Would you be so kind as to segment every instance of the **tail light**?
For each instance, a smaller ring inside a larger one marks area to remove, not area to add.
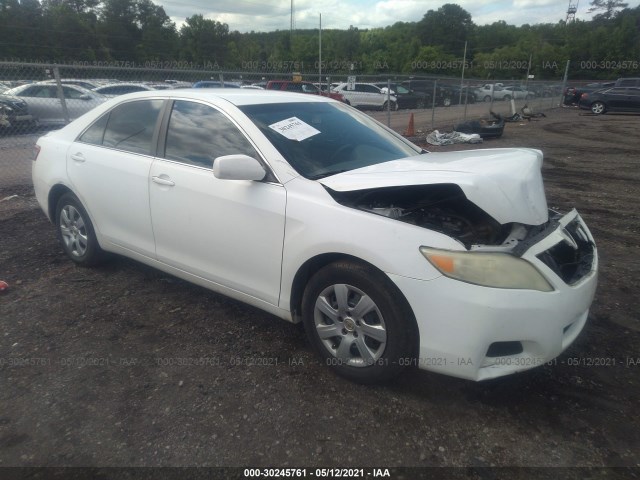
[[[35,145],[34,150],[34,156],[33,161],[36,161],[40,152],[41,148],[39,145]]]

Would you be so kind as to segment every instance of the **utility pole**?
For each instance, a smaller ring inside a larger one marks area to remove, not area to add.
[[[291,0],[290,15],[290,35],[291,39],[293,38],[294,22],[294,0]]]

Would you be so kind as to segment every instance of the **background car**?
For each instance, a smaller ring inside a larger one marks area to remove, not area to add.
[[[425,92],[419,93],[413,91],[398,83],[390,83],[391,89],[391,95],[395,96],[397,100],[398,109],[422,109],[431,107],[432,104],[431,99],[431,95]],[[388,82],[381,82],[375,84],[382,92],[386,94],[388,86]]]
[[[397,98],[393,95],[389,95],[385,93],[376,85],[368,83],[355,83],[351,85],[347,83],[340,83],[331,90],[344,96],[346,102],[352,106],[363,109],[370,109],[387,110],[387,108],[394,110],[398,110]]]
[[[465,86],[461,88],[459,84],[448,84],[445,88],[445,97],[443,106],[455,105],[460,104],[472,104],[476,102],[476,99],[474,89],[468,86]],[[450,99],[447,105],[446,101],[446,97]]]
[[[240,88],[240,85],[230,82],[213,81],[209,80],[205,80],[196,82],[192,86],[192,88]]]
[[[0,94],[0,115],[4,116],[0,124],[5,132],[14,133],[32,129],[38,125],[38,121],[29,111],[27,103],[23,100],[19,98]]]
[[[606,88],[615,86],[615,82],[594,82],[582,86],[574,87],[566,87],[563,100],[564,105],[574,105],[579,103],[583,93],[587,93],[594,92]]]
[[[499,101],[510,100],[512,97],[512,92],[505,89],[502,83],[497,83],[495,84],[486,84],[482,86],[475,88],[474,93],[477,101],[491,102],[492,101],[501,100]]]
[[[435,88],[435,106],[446,106],[455,105],[459,103],[475,103],[476,100],[473,89],[466,86],[462,89],[462,101],[460,98],[460,93],[461,89],[459,84],[449,83],[435,79],[417,79],[404,80],[401,85],[419,95],[423,95],[429,99],[428,107],[433,104],[432,100],[434,95]]]
[[[153,90],[157,90],[152,86],[147,84],[137,83],[130,83],[118,82],[120,83],[107,84],[94,88],[92,91],[104,96],[110,98],[129,93]]]
[[[102,85],[115,82],[107,80],[94,80],[82,79],[66,78],[62,78],[59,82],[63,85],[74,85],[79,86],[88,90],[92,90]],[[41,83],[46,83],[57,84],[57,81],[53,79],[47,80]]]
[[[329,91],[323,91],[314,84],[310,82],[286,80],[272,80],[266,83],[265,90],[277,90],[310,94],[319,95],[343,102],[347,103],[345,97],[340,93]]]
[[[536,93],[532,91],[524,89],[523,87],[517,86],[503,86],[503,90],[507,92],[510,96],[509,100],[512,98],[517,100],[522,99],[528,100],[535,97]]]
[[[47,82],[40,82],[25,85],[8,90],[4,94],[20,98],[27,104],[30,114],[34,116],[41,125],[62,125],[67,123],[63,110],[61,101],[58,95],[58,86]],[[73,120],[97,106],[106,101],[108,97],[72,84],[61,86],[67,109],[69,120]]]
[[[582,94],[579,103],[579,108],[590,110],[595,114],[603,114],[609,112],[635,112],[640,113],[640,87],[614,87],[606,89]]]

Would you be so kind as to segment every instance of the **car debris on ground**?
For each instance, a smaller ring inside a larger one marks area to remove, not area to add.
[[[466,143],[482,143],[483,140],[480,135],[475,133],[471,134],[463,133],[458,131],[454,131],[449,133],[441,133],[437,130],[436,130],[427,135],[426,140],[429,144],[438,146],[455,144]]]

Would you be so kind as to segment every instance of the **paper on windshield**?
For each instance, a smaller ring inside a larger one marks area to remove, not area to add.
[[[292,117],[269,125],[270,128],[291,140],[300,141],[304,140],[320,133],[320,131],[296,117]]]

